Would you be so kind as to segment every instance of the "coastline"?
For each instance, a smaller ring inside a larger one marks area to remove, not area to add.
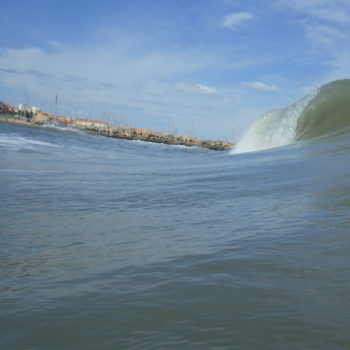
[[[234,144],[223,140],[207,140],[181,134],[177,134],[146,129],[134,127],[114,126],[99,127],[99,126],[88,126],[78,125],[80,126],[69,125],[72,127],[90,134],[92,134],[122,139],[133,140],[139,140],[147,142],[162,143],[172,145],[181,145],[191,147],[199,147],[218,151],[231,150],[234,146]],[[41,127],[46,123],[36,121],[34,122],[26,119],[18,115],[0,114],[0,122],[4,123],[25,125],[35,127]],[[61,125],[63,124],[53,122],[54,125]]]

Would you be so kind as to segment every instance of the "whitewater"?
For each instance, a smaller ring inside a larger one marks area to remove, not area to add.
[[[350,133],[349,79],[327,84],[289,107],[267,113],[258,120],[238,144],[236,154],[200,149],[130,141],[50,128],[38,128],[0,123],[0,349],[71,350],[108,349],[244,349],[275,350],[314,349],[349,349],[350,239]]]

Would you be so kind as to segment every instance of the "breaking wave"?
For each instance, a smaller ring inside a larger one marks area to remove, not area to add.
[[[38,147],[36,146],[52,147],[56,148],[61,147],[58,145],[53,143],[45,142],[25,137],[21,137],[16,135],[9,134],[11,135],[1,135],[0,138],[0,147],[14,148],[18,149],[23,148]]]
[[[47,124],[42,125],[42,128],[49,129],[66,133],[84,134],[85,134],[82,130],[68,126],[62,126],[50,123],[45,123]]]
[[[239,141],[233,153],[239,153],[248,152],[284,146],[297,141],[320,137],[343,130],[347,130],[350,126],[350,79],[345,79],[328,83],[299,101],[286,108],[268,112],[255,122],[243,137]]]

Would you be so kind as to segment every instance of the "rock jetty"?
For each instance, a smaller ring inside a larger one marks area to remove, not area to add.
[[[191,136],[148,129],[135,127],[117,126],[112,126],[105,122],[82,119],[74,119],[69,117],[50,114],[39,111],[29,118],[15,113],[10,114],[0,113],[0,122],[14,123],[39,127],[49,124],[63,126],[67,126],[81,130],[87,133],[109,137],[131,140],[139,140],[148,142],[169,144],[170,145],[180,145],[192,147],[199,147],[219,151],[232,149],[235,144],[221,140],[206,140]]]
[[[168,144],[171,145],[180,145],[192,147],[194,146],[219,151],[232,149],[233,145],[232,143],[220,140],[204,140],[196,137],[180,134],[170,133],[147,129],[132,127],[125,127],[120,126],[116,127],[103,128],[95,127],[87,127],[81,128],[87,133],[130,140],[139,140],[148,142]]]

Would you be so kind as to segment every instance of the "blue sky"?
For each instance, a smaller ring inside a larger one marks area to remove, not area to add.
[[[187,133],[191,132],[197,136],[230,139],[240,133],[255,119],[268,110],[286,106],[326,81],[350,77],[350,2],[346,0],[272,0],[268,1],[234,0],[101,0],[97,1],[79,0],[1,0],[0,71],[0,99],[16,104],[23,100],[25,85],[30,103],[48,111],[52,108],[57,93],[59,97],[59,113],[96,119],[107,118],[105,111],[113,112],[113,117],[130,125]]]

